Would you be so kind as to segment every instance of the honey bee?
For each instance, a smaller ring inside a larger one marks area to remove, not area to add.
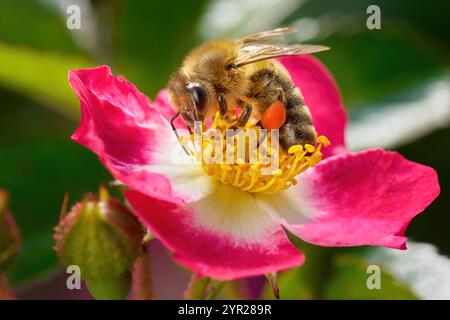
[[[194,127],[194,121],[204,121],[211,118],[218,110],[223,118],[235,113],[235,108],[242,110],[232,126],[237,129],[245,126],[252,116],[263,129],[279,129],[280,145],[286,152],[292,145],[316,144],[316,133],[312,125],[311,116],[299,89],[295,87],[289,73],[275,58],[279,57],[309,54],[329,49],[319,45],[288,45],[278,39],[286,33],[297,31],[293,28],[279,28],[273,30],[256,33],[237,40],[220,39],[207,42],[194,49],[185,59],[177,72],[171,77],[168,87],[168,93],[169,101],[176,112],[171,121],[172,127],[178,136],[173,122],[180,114],[190,130]]]

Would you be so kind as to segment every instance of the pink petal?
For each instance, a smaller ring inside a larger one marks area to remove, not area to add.
[[[296,56],[280,58],[279,60],[288,71],[292,78],[294,83],[302,92],[306,104],[311,112],[314,125],[319,135],[325,135],[331,142],[331,146],[324,150],[324,158],[336,154],[341,153],[346,151],[345,142],[345,131],[347,123],[347,117],[340,95],[337,85],[329,72],[326,68],[319,60],[312,56]]]
[[[162,89],[158,94],[154,103],[157,107],[160,113],[161,113],[169,122],[171,118],[175,113],[175,112],[168,100],[168,94],[167,89]],[[186,126],[181,117],[178,117],[174,122],[175,126],[178,128],[182,128],[186,129]]]
[[[306,192],[309,197],[307,215],[313,217],[311,221],[305,224],[291,224],[286,226],[305,241],[315,244],[325,246],[341,246],[378,245],[405,250],[406,237],[403,236],[411,219],[425,209],[438,195],[440,191],[436,172],[432,168],[407,160],[397,152],[387,152],[380,149],[374,149],[352,154],[345,154],[326,159],[300,176],[299,183],[296,187],[299,193]]]
[[[216,196],[211,196],[202,200],[202,204],[186,207],[158,199],[149,197],[136,191],[129,190],[125,192],[125,196],[140,218],[144,222],[163,244],[173,251],[173,256],[176,261],[200,275],[220,280],[229,280],[237,278],[263,274],[297,266],[303,263],[304,257],[289,241],[280,225],[259,209],[255,203],[240,204],[242,211],[236,210],[226,211],[227,215],[221,215],[221,211],[230,203],[230,199],[223,199],[219,202]],[[259,217],[250,222],[247,218],[252,216]]]
[[[106,65],[91,69],[73,70],[69,72],[69,82],[80,101],[82,117],[81,124],[73,135],[72,139],[95,152],[100,158],[103,163],[116,178],[129,186],[137,189],[147,194],[168,198],[171,188],[169,181],[162,175],[150,172],[142,167],[155,162],[163,145],[172,134],[169,124],[157,111],[146,96],[139,92],[135,86],[123,78],[112,76],[110,70]]]

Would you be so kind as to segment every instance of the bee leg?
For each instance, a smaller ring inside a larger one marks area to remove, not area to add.
[[[227,103],[224,95],[220,94],[218,98],[219,106],[220,115],[223,117],[227,115],[228,111]]]
[[[259,140],[257,146],[258,147],[260,146],[267,136],[267,129],[264,130],[266,131],[261,131],[260,129],[259,134]],[[262,126],[261,120],[259,120],[255,125],[255,126],[259,126],[261,129],[265,129]]]
[[[233,136],[239,133],[240,129],[245,126],[250,118],[252,112],[252,108],[250,105],[246,105],[243,112],[241,114],[234,125],[233,125],[228,129],[235,129],[233,134],[230,136]]]
[[[182,143],[180,137],[176,128],[174,124],[175,119],[180,115],[180,112],[178,112],[171,118],[170,122],[172,129],[176,136],[185,153],[188,155],[189,155],[189,153],[185,146]],[[190,127],[188,125],[188,127],[190,131]]]
[[[247,123],[250,118],[252,110],[252,108],[250,105],[246,105],[246,106],[237,121],[236,124],[237,127],[244,127]]]

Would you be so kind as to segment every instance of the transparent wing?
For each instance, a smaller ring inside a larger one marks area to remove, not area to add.
[[[253,42],[263,43],[268,42],[283,43],[283,36],[287,33],[292,33],[297,31],[297,28],[287,27],[285,28],[279,28],[272,30],[260,32],[249,35],[245,37],[240,40],[242,44],[255,43]]]
[[[241,47],[236,58],[233,62],[233,67],[239,67],[248,64],[263,60],[286,56],[292,56],[316,53],[330,49],[327,47],[319,45],[296,44],[298,45],[276,44],[275,45],[260,43],[254,43],[250,42],[252,43],[245,44]]]

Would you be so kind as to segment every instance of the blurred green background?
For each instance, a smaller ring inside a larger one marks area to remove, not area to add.
[[[438,171],[442,194],[428,209],[411,223],[407,235],[416,241],[429,243],[434,246],[412,246],[408,257],[418,254],[432,258],[419,260],[417,268],[434,273],[431,261],[440,261],[444,271],[434,276],[441,277],[450,274],[448,259],[438,255],[450,255],[449,213],[450,161],[449,143],[450,139],[450,24],[447,15],[450,10],[450,2],[446,0],[429,1],[285,0],[176,0],[156,1],[134,0],[1,0],[0,5],[0,185],[11,193],[11,209],[21,230],[23,247],[9,276],[15,287],[26,297],[29,289],[50,282],[59,268],[53,249],[53,227],[57,224],[59,211],[64,193],[69,192],[72,203],[87,191],[95,192],[99,184],[108,182],[111,178],[92,152],[70,141],[70,136],[77,126],[79,118],[79,105],[67,82],[67,70],[105,64],[112,66],[114,74],[123,74],[151,98],[166,84],[169,76],[192,47],[208,38],[235,37],[280,26],[297,26],[300,32],[288,37],[287,41],[317,43],[329,46],[333,49],[318,56],[331,71],[339,84],[350,118],[347,140],[351,150],[379,147],[398,150],[409,159],[431,166]],[[317,248],[301,244],[308,257],[305,267],[280,274],[281,298],[430,298],[422,287],[409,283],[418,274],[406,275],[392,266],[396,259],[405,259],[406,255],[394,256],[387,252],[368,248],[345,249]],[[365,284],[367,276],[366,267],[372,259],[383,267],[383,290],[368,290]],[[366,7],[376,3],[381,9],[381,30],[369,30],[366,26]],[[67,7],[73,3],[81,7],[81,30],[70,30],[66,27]],[[171,272],[180,272],[179,285],[172,280],[173,290],[165,290],[162,298],[180,298],[185,274],[175,266],[171,266]],[[156,249],[156,269],[170,263],[161,247]],[[242,297],[242,289],[238,290],[235,283],[224,290],[223,297]],[[251,286],[249,293],[256,297],[260,283],[256,278],[244,283]],[[437,293],[446,282],[433,278],[431,285]],[[41,289],[41,297],[63,297],[66,293],[56,296]],[[157,279],[161,287],[168,284],[162,279]],[[270,297],[266,287],[262,295]]]

